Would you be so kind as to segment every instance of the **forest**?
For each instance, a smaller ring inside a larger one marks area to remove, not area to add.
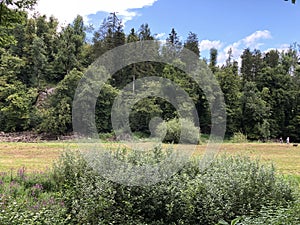
[[[125,44],[139,41],[150,40],[156,41],[155,34],[147,23],[132,29],[127,35],[124,31],[124,25],[115,12],[111,13],[102,23],[100,27],[95,28],[84,24],[83,17],[79,15],[68,25],[61,27],[57,19],[36,13],[30,17],[28,12],[36,4],[34,0],[24,1],[1,1],[0,7],[0,132],[17,132],[28,131],[58,135],[72,133],[72,102],[77,85],[90,65],[102,54],[114,48]],[[170,28],[169,34],[163,46],[158,45],[156,54],[166,57],[173,55],[180,59],[177,63],[188,67],[189,62],[185,61],[182,53],[184,48],[191,50],[198,56],[198,60],[204,62],[217,79],[224,95],[227,116],[226,135],[229,139],[233,134],[242,133],[250,140],[269,140],[289,137],[292,142],[300,141],[300,46],[296,43],[291,43],[290,49],[283,51],[273,49],[265,53],[257,49],[245,49],[242,54],[240,64],[232,55],[232,50],[228,51],[226,62],[222,65],[217,64],[218,54],[217,49],[211,49],[209,59],[202,58],[199,48],[199,40],[202,34],[196,34],[191,31],[185,41],[181,39],[175,28]],[[129,66],[115,73],[101,91],[98,98],[95,111],[96,115],[96,125],[99,133],[110,134],[114,131],[110,122],[111,114],[111,108],[115,98],[126,85],[134,80],[151,75],[170,79],[175,82],[185,90],[193,100],[199,116],[201,134],[209,134],[211,127],[211,116],[209,105],[203,90],[196,86],[182,70],[168,64],[158,63],[141,62]],[[165,100],[153,97],[149,97],[135,104],[130,116],[131,128],[133,132],[146,136],[150,133],[148,124],[151,118],[158,116],[166,120],[170,120],[178,116],[176,110]]]

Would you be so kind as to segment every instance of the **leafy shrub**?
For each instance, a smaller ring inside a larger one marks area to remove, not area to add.
[[[236,225],[256,225],[260,224],[277,225],[287,225],[285,224],[294,225],[299,225],[300,223],[300,203],[298,199],[298,202],[287,208],[282,208],[282,207],[274,209],[275,208],[264,208],[255,216],[250,216],[242,218],[238,221],[241,221]]]
[[[175,118],[163,123],[159,124],[156,131],[157,134],[164,134],[165,132],[165,138],[164,136],[163,142],[168,143],[179,143],[181,140],[181,143],[194,143],[199,140],[200,131],[199,128],[195,127],[194,123],[192,121],[185,119],[181,119]]]
[[[41,118],[41,122],[38,127],[38,131],[56,135],[63,134],[72,130],[72,120],[71,116],[72,110],[72,102],[73,98],[77,85],[83,74],[76,69],[71,70],[57,86],[52,94],[48,96],[44,102],[42,102],[42,108],[39,109],[39,113]]]
[[[0,174],[0,224],[6,225],[49,224],[68,224],[68,219],[66,216],[66,209],[60,197],[60,194],[55,192],[52,180],[48,174],[34,173],[36,174],[26,174],[24,167],[18,170],[16,177],[11,174],[3,173]]]
[[[40,224],[53,224],[62,225],[69,224],[66,217],[66,213],[65,209],[62,204],[53,200],[54,199],[48,199],[48,201],[45,200],[41,202],[36,203],[35,205],[29,206],[27,202],[24,200],[13,201],[0,209],[0,220],[2,225],[17,225]]]
[[[300,207],[299,200],[294,202],[295,197],[290,185],[282,178],[277,176],[273,166],[261,165],[259,161],[240,156],[231,157],[221,156],[214,161],[203,171],[199,166],[200,159],[194,158],[187,163],[175,174],[166,180],[150,186],[128,186],[105,179],[102,175],[97,173],[85,160],[82,154],[73,151],[64,153],[55,166],[51,177],[47,174],[40,174],[26,175],[24,168],[20,169],[15,177],[0,174],[0,218],[1,224],[142,224],[215,224],[219,222],[226,224],[236,218],[234,224],[246,225],[265,224],[279,225],[288,224],[299,224]],[[159,163],[171,155],[171,149],[164,150],[160,147],[156,147],[153,152],[140,152],[123,149],[111,150],[109,154],[119,160],[138,165]],[[141,174],[133,174],[138,179]],[[127,171],[123,171],[125,176]]]
[[[281,177],[277,176],[273,165],[269,166],[261,165],[258,160],[251,160],[247,157],[237,156],[239,157],[222,157],[214,161],[212,165],[208,168],[201,178],[207,186],[206,201],[210,203],[206,210],[210,218],[222,218],[227,221],[229,221],[238,216],[258,213],[261,208],[265,206],[279,206],[286,207],[290,201],[293,201],[293,196],[291,187]]]
[[[236,132],[238,133],[234,133],[233,137],[231,138],[231,142],[236,143],[246,143],[247,141],[247,136],[240,132]]]
[[[115,139],[115,135],[112,133],[100,133],[99,135],[99,139],[102,141],[105,141],[110,142]]]
[[[261,165],[259,161],[253,161],[243,156],[229,157],[225,156],[217,158],[210,166],[202,171],[199,166],[199,159],[194,159],[190,161],[177,173],[168,179],[150,186],[128,186],[105,179],[88,165],[80,153],[66,152],[54,169],[54,176],[60,192],[64,193],[63,198],[71,222],[75,224],[215,224],[222,220],[229,222],[240,216],[246,216],[250,217],[260,212],[265,208],[287,208],[294,200],[292,188],[283,178],[277,176],[273,166]],[[165,159],[169,152],[158,148],[152,154],[135,152],[124,149],[115,150],[110,152],[111,156],[136,165],[151,164]],[[137,178],[141,174],[135,174]]]

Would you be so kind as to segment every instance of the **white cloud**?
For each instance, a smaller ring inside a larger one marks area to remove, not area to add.
[[[157,33],[159,34],[155,34],[155,38],[157,39],[161,39],[165,37],[166,33]]]
[[[203,40],[199,43],[199,47],[200,51],[210,50],[212,48],[220,49],[222,46],[223,45],[221,41],[219,40],[215,41],[217,40],[213,41],[207,40]]]
[[[240,61],[240,56],[242,53],[244,49],[245,48],[242,48],[243,41],[242,40],[238,40],[240,41],[235,42],[232,44],[228,45],[219,53],[218,60],[218,65],[223,65],[228,57],[228,53],[231,48],[232,54],[233,59],[238,61],[239,63]]]
[[[283,52],[281,51],[285,52],[288,51],[291,45],[289,44],[283,44],[281,45],[277,48],[269,48],[262,52],[266,53],[272,50],[278,50],[279,52]]]
[[[121,14],[118,13],[118,16],[121,15],[121,18],[124,25],[127,21],[128,21],[132,20],[134,16],[135,18],[136,16],[140,15],[135,12],[127,11],[125,11]]]
[[[271,39],[272,37],[270,31],[266,30],[262,30],[264,31],[257,31],[243,39],[243,43],[244,43],[246,47],[254,48],[258,48],[260,46],[264,44],[258,42],[259,40],[264,39]]]
[[[219,52],[218,59],[218,65],[223,65],[228,57],[228,52],[230,48],[232,52],[232,56],[234,60],[238,61],[239,65],[241,63],[241,59],[240,57],[243,52],[246,48],[256,49],[265,44],[261,42],[261,41],[265,39],[271,39],[272,37],[271,32],[267,30],[263,30],[263,31],[258,30],[246,37],[224,47],[222,51]]]
[[[62,23],[68,23],[72,22],[77,15],[82,15],[87,23],[87,15],[94,14],[101,11],[104,12],[118,12],[118,15],[122,16],[124,22],[130,20],[138,14],[129,10],[137,9],[153,5],[157,0],[103,0],[39,0],[37,7],[36,6],[37,11],[48,16],[54,15]]]

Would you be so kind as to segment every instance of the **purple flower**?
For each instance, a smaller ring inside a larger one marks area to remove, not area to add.
[[[19,169],[17,173],[20,178],[23,179],[25,178],[25,167],[23,167]]]
[[[11,181],[10,185],[8,186],[11,188],[17,186],[15,182],[16,181]]]
[[[7,174],[7,172],[0,172],[0,176],[5,177]]]
[[[37,204],[33,206],[34,211],[35,210],[39,210],[40,207],[39,204]]]
[[[44,187],[40,184],[35,184],[32,188],[31,194],[33,197],[37,197],[40,192],[43,188]]]
[[[35,184],[33,187],[33,188],[38,190],[42,190],[43,188],[42,184]]]

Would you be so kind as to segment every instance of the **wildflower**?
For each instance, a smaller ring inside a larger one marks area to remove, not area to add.
[[[33,188],[38,190],[42,190],[43,188],[42,184],[35,184],[33,187]]]
[[[16,181],[11,181],[10,185],[8,186],[11,188],[16,187],[18,185],[14,182]]]
[[[19,169],[17,173],[20,178],[23,179],[25,178],[25,167],[23,167]]]
[[[7,172],[0,172],[0,176],[4,177],[7,176]]]
[[[32,188],[31,194],[33,197],[37,197],[37,196],[39,193],[43,188],[44,187],[40,184],[35,184]]]

